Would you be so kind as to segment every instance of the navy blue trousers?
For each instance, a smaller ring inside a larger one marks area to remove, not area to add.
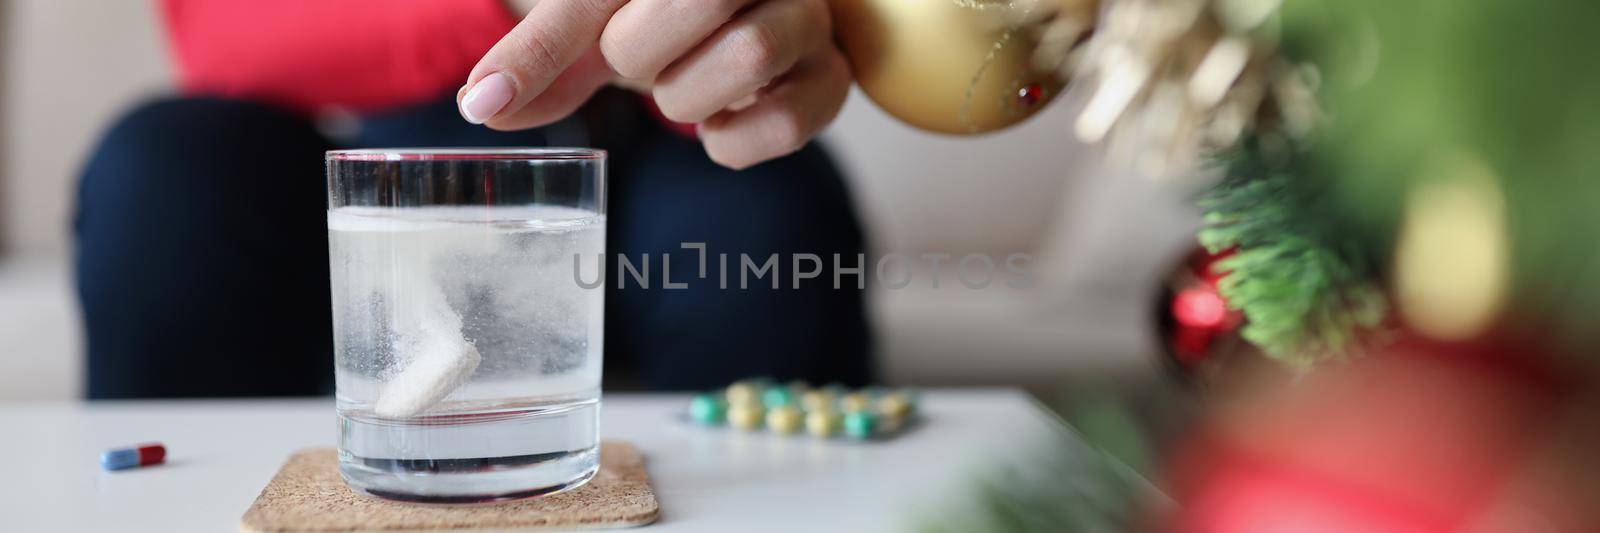
[[[818,146],[738,173],[712,164],[697,143],[666,132],[620,98],[603,107],[591,102],[582,118],[526,132],[497,132],[463,123],[450,101],[359,120],[357,130],[336,143],[304,119],[261,104],[211,99],[173,99],[143,105],[115,122],[88,161],[78,191],[76,279],[87,332],[87,392],[90,399],[328,394],[332,387],[332,343],[326,226],[324,150],[351,147],[598,145],[611,151],[605,380],[610,388],[706,389],[753,375],[861,385],[873,375],[862,293],[848,275],[841,290],[833,287],[831,254],[852,258],[863,249],[862,233],[837,169]],[[764,280],[745,290],[718,288],[714,269],[709,280],[697,280],[699,251],[680,247],[684,242],[705,242],[714,267],[717,254],[782,255],[782,288],[774,290]],[[657,267],[649,289],[615,285],[618,253],[638,259],[646,253]],[[824,258],[822,275],[796,291],[787,276],[789,254],[814,253]],[[671,255],[673,281],[689,281],[687,290],[662,289],[658,264],[663,254]]]

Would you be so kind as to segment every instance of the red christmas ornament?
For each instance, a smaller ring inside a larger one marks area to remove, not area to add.
[[[1183,289],[1172,300],[1172,314],[1180,326],[1190,328],[1214,329],[1222,326],[1227,319],[1229,312],[1223,299],[1213,286],[1205,285]]]
[[[1160,324],[1164,337],[1163,341],[1180,367],[1191,370],[1211,355],[1218,340],[1236,333],[1243,320],[1242,314],[1230,308],[1218,288],[1219,281],[1227,274],[1214,266],[1218,261],[1233,254],[1232,250],[1211,254],[1203,250],[1195,250],[1168,278],[1162,292]]]

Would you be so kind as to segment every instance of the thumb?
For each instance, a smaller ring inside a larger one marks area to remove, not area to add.
[[[602,59],[593,51],[609,18],[627,0],[541,0],[518,25],[492,47],[474,68],[457,101],[461,112],[469,122],[486,124],[495,129],[519,129],[537,126],[560,118],[573,109],[611,76]]]

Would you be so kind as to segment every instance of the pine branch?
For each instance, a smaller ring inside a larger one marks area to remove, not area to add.
[[[1371,278],[1372,272],[1353,237],[1343,234],[1317,183],[1301,168],[1302,154],[1293,148],[1268,150],[1259,139],[1249,138],[1215,159],[1225,172],[1223,180],[1201,197],[1205,227],[1197,234],[1201,244],[1214,253],[1232,249],[1237,253],[1216,263],[1218,269],[1228,272],[1219,283],[1219,290],[1230,306],[1243,312],[1247,321],[1240,335],[1275,359],[1303,370],[1320,360],[1343,357],[1360,351],[1364,340],[1377,330],[1387,312],[1386,300]]]

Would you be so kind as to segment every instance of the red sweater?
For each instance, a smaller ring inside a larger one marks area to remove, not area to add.
[[[499,0],[159,0],[184,92],[269,102],[307,113],[335,105],[358,111],[373,111],[430,101],[452,94],[465,80],[471,68],[518,21]]]

